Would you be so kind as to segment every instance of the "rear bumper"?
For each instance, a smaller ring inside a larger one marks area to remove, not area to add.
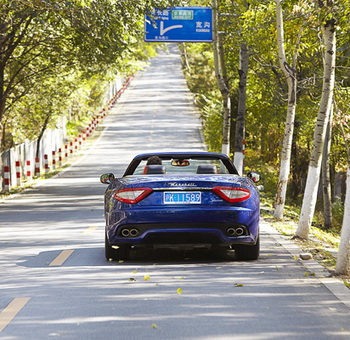
[[[134,246],[189,245],[197,245],[228,246],[242,244],[255,245],[259,232],[259,209],[253,210],[236,207],[231,209],[216,207],[211,209],[188,209],[184,208],[176,209],[136,209],[121,211],[117,211],[112,214],[106,229],[108,240],[111,245],[126,244]]]

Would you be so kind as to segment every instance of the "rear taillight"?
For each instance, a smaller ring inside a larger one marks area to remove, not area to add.
[[[152,188],[125,188],[127,189],[122,189],[117,191],[114,193],[114,197],[121,202],[133,204],[137,203],[146,197],[152,192]]]
[[[240,202],[248,199],[251,195],[249,190],[244,188],[236,187],[215,187],[211,190],[216,194],[222,198],[226,201],[230,203]]]

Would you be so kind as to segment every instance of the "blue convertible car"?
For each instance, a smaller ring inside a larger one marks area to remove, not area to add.
[[[159,247],[184,249],[201,247],[234,249],[237,258],[243,260],[253,260],[259,257],[259,194],[255,183],[258,179],[256,175],[252,174],[242,178],[226,155],[207,152],[165,152],[161,153],[143,154],[134,157],[121,178],[117,178],[111,173],[101,175],[101,182],[108,185],[105,195],[105,217],[106,221],[105,244],[105,255],[107,259],[126,260],[132,247]]]

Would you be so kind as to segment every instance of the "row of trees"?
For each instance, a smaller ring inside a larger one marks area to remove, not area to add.
[[[54,127],[58,118],[64,114],[73,119],[70,125],[74,127],[74,121],[79,121],[100,105],[109,80],[115,77],[118,72],[131,73],[138,67],[137,61],[148,58],[154,52],[154,48],[143,45],[143,23],[144,13],[154,7],[161,7],[169,5],[169,1],[157,0],[117,0],[1,0],[0,5],[0,152],[21,142],[26,138],[33,139],[39,137],[47,127]]]
[[[187,46],[186,55],[190,56],[188,72],[192,89],[197,95],[198,104],[202,107],[205,133],[210,149],[214,151],[225,151],[230,136],[230,149],[234,156],[234,161],[239,171],[243,170],[243,160],[245,152],[245,166],[256,168],[259,163],[265,177],[268,191],[276,193],[274,214],[276,218],[282,219],[287,196],[302,205],[296,237],[307,238],[318,198],[326,205],[320,209],[326,213],[325,224],[329,229],[332,225],[331,206],[338,198],[344,202],[344,190],[338,185],[329,186],[348,169],[349,114],[350,84],[349,74],[350,62],[349,25],[350,4],[346,1],[305,1],[301,0],[279,1],[212,0],[202,1],[202,5],[212,5],[216,20],[214,46],[214,59],[210,53],[211,46],[197,45]],[[340,252],[345,261],[336,268],[338,272],[350,272],[349,259],[349,234],[341,244]],[[350,228],[344,213],[343,231]],[[323,186],[322,191],[318,189],[321,177]],[[203,85],[202,73],[206,79],[207,84]],[[216,112],[222,112],[220,118]]]

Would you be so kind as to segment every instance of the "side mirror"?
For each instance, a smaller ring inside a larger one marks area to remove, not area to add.
[[[259,174],[255,172],[249,172],[248,174],[247,172],[247,177],[251,179],[254,183],[258,183],[260,180],[260,174]]]
[[[111,183],[115,178],[114,174],[112,173],[106,173],[108,174],[104,174],[100,176],[100,182],[104,184],[111,184]]]

